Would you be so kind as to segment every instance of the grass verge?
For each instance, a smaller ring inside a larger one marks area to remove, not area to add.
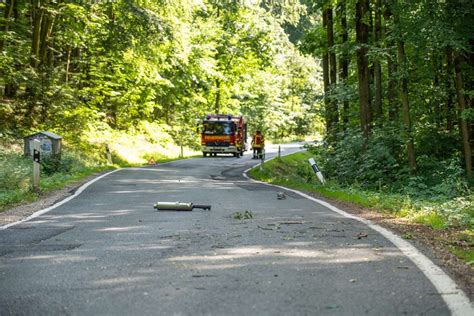
[[[40,180],[40,189],[38,193],[31,190],[32,168],[31,158],[25,157],[17,153],[9,152],[0,156],[0,166],[2,166],[2,171],[0,171],[0,212],[20,204],[33,202],[37,200],[47,193],[64,187],[72,183],[80,181],[87,177],[99,172],[103,172],[123,167],[132,167],[143,166],[143,164],[123,162],[111,166],[95,161],[87,161],[83,159],[76,153],[69,153],[64,156],[57,172],[45,172],[51,166],[47,165],[42,165],[42,172]],[[161,158],[156,160],[156,163],[164,163],[196,156],[194,155],[183,157]]]
[[[473,219],[474,199],[470,196],[445,201],[433,200],[417,200],[410,197],[389,193],[369,191],[352,186],[344,186],[329,180],[324,186],[319,183],[307,161],[312,155],[308,152],[300,152],[294,154],[274,159],[265,163],[263,168],[254,168],[248,173],[252,178],[262,181],[303,191],[309,193],[313,193],[332,200],[344,202],[389,216],[403,219],[407,222],[425,225],[436,231],[454,231],[447,243],[451,252],[472,266],[474,262],[474,238],[473,229],[474,223]]]

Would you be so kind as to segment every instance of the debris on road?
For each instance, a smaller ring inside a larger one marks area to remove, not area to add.
[[[278,192],[277,194],[277,198],[278,200],[282,200],[286,199],[286,196],[284,192]]]
[[[288,225],[301,224],[308,223],[305,221],[285,221],[283,222],[279,222],[280,225]]]
[[[196,274],[191,276],[194,278],[198,278],[209,277],[217,277],[217,275],[207,274]]]
[[[154,208],[158,211],[191,211],[195,208],[197,208],[205,210],[211,210],[211,205],[196,205],[192,203],[170,202],[157,202],[154,206]]]
[[[362,233],[362,232],[358,234],[353,238],[356,239],[361,239],[369,236],[368,235],[367,233]]]
[[[253,217],[253,215],[251,211],[247,210],[244,213],[238,212],[233,213],[232,217],[235,219],[240,219],[238,220],[247,219],[252,219]]]

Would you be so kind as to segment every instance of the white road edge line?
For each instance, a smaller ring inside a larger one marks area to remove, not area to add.
[[[317,199],[299,191],[281,186],[263,182],[252,179],[247,175],[248,171],[259,166],[259,164],[244,171],[242,176],[253,182],[269,186],[275,187],[295,193],[303,197],[313,201],[345,217],[356,220],[365,224],[372,229],[379,233],[391,242],[421,270],[434,286],[447,305],[453,315],[460,316],[467,316],[474,315],[474,307],[467,296],[445,272],[424,255],[410,243],[386,229],[365,219],[350,214],[324,201]]]
[[[40,210],[25,218],[15,222],[0,226],[0,230],[4,230],[8,228],[25,222],[40,216],[68,202],[78,196],[89,186],[95,182],[111,174],[121,170],[133,170],[158,171],[157,169],[142,167],[144,168],[136,167],[130,167],[128,168],[119,168],[102,175],[84,184],[76,190],[74,194],[54,204],[47,208]],[[157,164],[154,166],[159,166],[176,162],[177,161],[191,159],[193,158],[187,158],[185,159],[175,160]]]
[[[297,194],[324,206],[333,211],[348,218],[360,221],[379,233],[390,241],[406,255],[425,275],[430,280],[446,303],[452,314],[461,316],[474,314],[474,308],[470,301],[463,291],[457,287],[456,283],[429,259],[420,252],[411,244],[381,226],[374,224],[370,221],[345,212],[326,202],[312,197],[306,194],[296,190],[255,180],[248,177],[247,172],[252,169],[261,165],[260,164],[247,169],[243,173],[244,177],[253,182],[286,190]],[[105,177],[118,171],[127,169],[138,170],[147,168],[119,168],[102,175],[82,185],[74,194],[63,200],[45,209],[38,211],[27,217],[19,221],[0,226],[0,231],[40,216],[68,202],[78,196],[89,186],[95,182]],[[266,161],[274,159],[274,157]],[[172,162],[162,163],[167,164]]]
[[[118,171],[122,170],[122,168],[119,168],[104,174],[96,178],[95,178],[79,187],[74,193],[74,194],[54,204],[47,208],[40,210],[25,218],[16,222],[10,223],[0,227],[0,231],[8,228],[25,222],[40,216],[66,203],[78,196],[89,186],[95,182],[105,177]]]

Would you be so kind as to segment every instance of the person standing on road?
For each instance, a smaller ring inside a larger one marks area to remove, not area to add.
[[[253,151],[253,158],[256,159],[260,158],[262,154],[265,145],[264,141],[264,137],[261,131],[259,130],[257,130],[254,135],[251,143]]]

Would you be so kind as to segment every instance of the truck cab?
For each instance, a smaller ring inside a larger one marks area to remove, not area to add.
[[[204,157],[208,156],[215,156],[218,154],[231,154],[236,157],[242,156],[244,151],[247,150],[247,145],[246,141],[247,137],[247,126],[243,117],[241,116],[237,116],[218,114],[208,114],[202,122],[201,139],[201,146]]]

